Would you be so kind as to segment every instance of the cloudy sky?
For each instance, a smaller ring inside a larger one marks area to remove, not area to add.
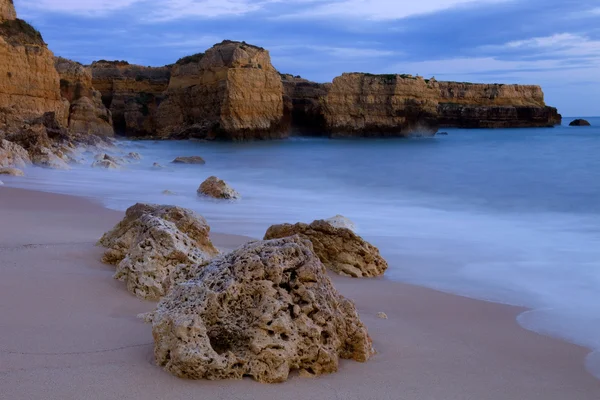
[[[476,82],[530,83],[543,85],[548,103],[557,107],[566,116],[600,116],[600,1],[596,0],[14,0],[19,16],[37,27],[56,54],[86,63],[99,59],[124,59],[134,63],[156,66],[171,63],[182,56],[200,52],[223,39],[242,40],[269,49],[275,66],[281,71],[324,82],[344,72],[407,73],[442,79]]]

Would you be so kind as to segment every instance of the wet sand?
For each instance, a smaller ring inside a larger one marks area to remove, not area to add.
[[[515,318],[523,309],[478,301],[381,279],[357,280],[334,277],[336,287],[355,302],[373,338],[378,354],[366,364],[344,361],[339,373],[314,379],[294,377],[282,385],[263,385],[250,380],[213,382],[182,380],[171,376],[153,364],[151,327],[135,317],[139,313],[151,310],[154,303],[138,300],[127,292],[123,284],[112,279],[114,268],[98,262],[103,250],[94,246],[98,238],[121,218],[122,214],[80,198],[0,187],[0,400],[137,399],[300,399],[507,400],[600,399],[600,383],[583,368],[586,349],[524,330],[517,325]],[[234,248],[248,239],[238,236],[214,234],[215,245],[224,249]],[[390,319],[384,320],[376,317],[377,312],[385,312]]]

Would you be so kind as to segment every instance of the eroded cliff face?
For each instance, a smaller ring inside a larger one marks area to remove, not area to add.
[[[437,120],[438,90],[435,82],[426,82],[424,79],[398,75],[376,75],[353,73],[348,73],[334,79],[332,86],[323,100],[323,110],[326,131],[332,136],[403,136],[427,134],[434,134],[437,130],[438,124]]]
[[[13,0],[0,0],[0,22],[7,20],[15,20],[16,18],[16,11],[14,7]]]
[[[545,106],[543,90],[539,86],[531,85],[477,84],[453,82],[439,82],[440,94],[438,110],[440,125],[444,127],[479,128],[545,127],[560,124],[562,119],[556,108]]]
[[[76,62],[60,57],[55,57],[55,65],[60,77],[60,88],[62,97],[70,102],[68,123],[69,129],[77,133],[90,134],[94,134],[104,136],[114,136],[113,123],[111,113],[102,102],[100,92],[93,88],[91,70]]]
[[[120,61],[98,61],[91,65],[93,87],[100,91],[104,105],[111,110],[115,128],[117,133],[132,136],[154,136],[157,130],[156,113],[159,105],[164,99],[164,93],[168,87],[171,73],[169,67],[148,67],[133,65]]]
[[[331,87],[331,83],[322,84],[309,81],[300,77],[287,74],[281,74],[284,91],[284,115],[291,125],[293,133],[297,133],[302,135],[319,136],[325,135],[325,120],[323,110],[323,100],[327,95]]]
[[[160,106],[157,113],[158,133],[163,137],[187,138],[192,137],[231,140],[262,139],[279,138],[287,135],[288,129],[284,117],[283,86],[279,74],[272,65],[268,51],[242,42],[224,41],[208,50],[206,54],[180,60],[173,68],[166,99]]]
[[[0,111],[14,119],[24,119],[38,117],[47,112],[54,112],[60,123],[67,124],[68,103],[61,98],[59,86],[59,77],[54,65],[54,57],[44,42],[39,32],[24,21],[17,19],[12,0],[0,0]]]

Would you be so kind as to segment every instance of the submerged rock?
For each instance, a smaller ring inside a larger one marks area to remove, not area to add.
[[[227,184],[226,182],[214,176],[210,177],[201,184],[197,191],[198,195],[206,196],[218,199],[240,199],[241,195]]]
[[[581,119],[576,119],[569,124],[569,126],[591,126],[591,125],[587,120]]]
[[[163,298],[154,312],[146,315],[146,320],[153,323],[154,351],[157,364],[178,377],[189,379],[239,379],[248,375],[259,382],[271,383],[287,381],[290,371],[297,370],[304,374],[315,375],[337,372],[340,358],[366,362],[373,353],[372,342],[352,302],[340,295],[333,286],[322,264],[313,252],[310,242],[297,236],[278,240],[250,243],[200,269],[196,278],[176,286]]]
[[[378,318],[387,320],[388,318],[387,314],[383,312],[379,312],[378,314],[377,312],[377,316]]]
[[[25,175],[23,171],[17,168],[7,167],[2,167],[4,168],[0,168],[0,175],[19,176],[23,176]]]
[[[378,249],[364,240],[349,229],[341,227],[336,227],[324,220],[317,220],[309,225],[304,223],[275,225],[269,228],[265,235],[264,240],[287,237],[297,235],[308,239],[312,242],[315,251],[325,266],[339,274],[354,277],[374,277],[383,275],[388,268],[388,264],[381,256]]]
[[[176,193],[169,190],[165,190],[161,192],[163,193],[161,194],[171,196],[176,195]]]
[[[164,169],[165,167],[160,164],[155,162],[154,164],[153,162],[153,168],[158,169]]]
[[[135,160],[137,161],[142,159],[142,157],[139,153],[135,152],[131,152],[125,157],[131,160]]]
[[[117,266],[115,278],[125,282],[129,291],[139,297],[146,299],[157,299],[165,295],[167,291],[174,283],[189,279],[190,275],[188,268],[194,266],[195,270],[209,261],[218,254],[209,237],[210,228],[204,218],[190,210],[173,206],[163,206],[139,203],[129,208],[124,219],[111,231],[107,233],[100,239],[99,244],[107,248],[102,261]]]
[[[180,164],[187,164],[202,165],[206,164],[205,160],[202,157],[198,156],[192,156],[188,157],[178,157],[171,163]]]

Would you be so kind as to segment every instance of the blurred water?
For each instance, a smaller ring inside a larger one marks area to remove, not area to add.
[[[260,237],[272,223],[307,221],[342,214],[356,221],[360,234],[378,246],[391,263],[389,278],[478,298],[533,308],[518,318],[524,327],[600,350],[600,171],[600,118],[587,119],[596,127],[566,127],[549,128],[504,130],[448,130],[449,135],[423,139],[335,140],[298,138],[282,141],[239,143],[169,142],[123,142],[122,152],[137,151],[143,155],[143,160],[120,171],[92,170],[92,155],[81,165],[68,172],[30,168],[26,178],[2,178],[7,185],[90,197],[102,200],[108,207],[123,210],[137,201],[175,204],[191,208],[205,216],[214,230]],[[242,201],[232,203],[212,201],[197,197],[196,188],[211,174],[225,179],[244,196]],[[181,155],[200,155],[208,161],[205,166],[172,165],[170,161]],[[592,355],[587,366],[600,377],[600,357]],[[154,161],[166,166],[165,170],[152,168]],[[160,194],[166,189],[177,193],[176,197]]]

